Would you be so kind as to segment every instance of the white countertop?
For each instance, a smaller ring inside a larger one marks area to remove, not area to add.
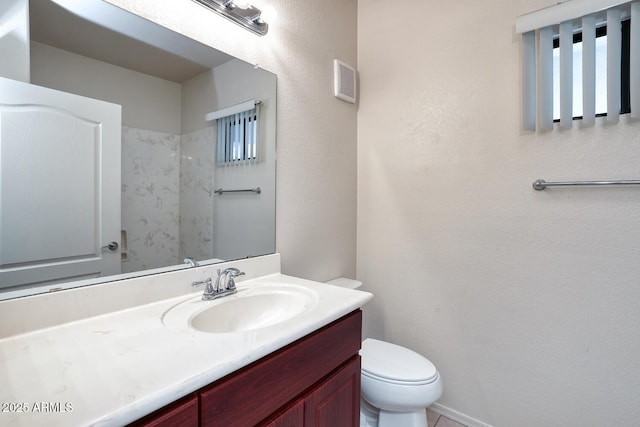
[[[123,425],[140,418],[292,342],[364,305],[372,298],[371,294],[278,274],[273,274],[238,283],[239,290],[269,281],[303,286],[318,293],[318,303],[292,319],[257,330],[232,334],[209,334],[186,328],[182,330],[165,326],[162,321],[162,315],[175,305],[194,297],[202,291],[60,325],[0,339],[0,425],[15,426],[58,426]]]

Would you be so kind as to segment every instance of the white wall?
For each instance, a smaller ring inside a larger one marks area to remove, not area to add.
[[[107,0],[115,4],[277,74],[278,78],[277,100],[277,143],[276,248],[282,255],[283,272],[318,280],[327,280],[335,276],[355,276],[356,215],[356,107],[332,97],[333,75],[332,62],[335,57],[356,66],[356,0],[312,0],[308,1],[280,0],[253,3],[266,10],[268,4],[278,15],[269,21],[270,30],[268,35],[260,38],[189,0],[159,2],[152,0]]]
[[[188,81],[183,84],[183,127],[181,171],[182,190],[180,195],[181,205],[181,246],[186,251],[184,256],[191,256],[189,250],[201,254],[207,239],[210,247],[208,258],[235,259],[274,252],[275,228],[276,106],[276,75],[236,59],[219,66]],[[223,108],[229,107],[253,99],[260,101],[259,162],[228,167],[215,165],[215,122],[204,122],[204,114]],[[212,190],[220,188],[228,190],[261,187],[261,194],[245,193],[217,195]],[[207,142],[199,137],[204,129],[211,134]],[[206,229],[210,234],[200,232]],[[253,252],[246,252],[249,246]]]
[[[632,188],[532,190],[531,183],[538,178],[549,180],[640,179],[640,122],[606,126],[600,121],[592,128],[529,134],[520,130],[520,41],[513,28],[516,16],[556,2],[518,0],[434,2],[360,0],[358,4],[358,57],[361,91],[358,121],[358,277],[377,296],[365,314],[368,334],[383,337],[426,354],[441,371],[445,392],[440,404],[496,427],[639,425],[640,416],[640,367],[637,362],[640,349],[640,189]],[[426,25],[410,25],[399,11],[405,8],[426,19]]]
[[[181,85],[176,83],[79,55],[36,42],[31,42],[31,83],[122,105],[122,118],[123,126],[181,135]]]
[[[28,8],[29,4],[28,0],[0,1],[0,58],[4,58],[0,63],[0,76],[29,83],[30,78],[29,65],[29,21]],[[6,60],[6,58],[11,58],[11,60]]]
[[[249,64],[235,60],[216,68],[214,75],[217,99],[217,108],[227,107],[253,99],[263,102],[260,106],[258,161],[241,165],[227,166],[217,165],[215,169],[215,188],[232,189],[244,189],[261,187],[261,194],[247,193],[225,194],[216,196],[214,208],[214,253],[217,258],[230,259],[272,253],[274,249],[276,210],[275,202],[276,186],[276,91],[275,76],[262,70],[256,70]],[[248,245],[254,252],[246,254]]]

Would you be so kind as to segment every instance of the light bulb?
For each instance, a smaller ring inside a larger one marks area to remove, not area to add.
[[[277,12],[274,6],[272,5],[265,5],[261,10],[261,20],[266,22],[268,23],[272,23],[276,21],[277,19]]]

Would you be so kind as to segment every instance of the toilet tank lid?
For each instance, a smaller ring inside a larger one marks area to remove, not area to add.
[[[381,378],[397,381],[410,382],[422,382],[432,380],[437,374],[436,367],[427,359],[421,355],[404,347],[386,342],[368,338],[362,342],[362,347],[360,351],[362,367],[362,371]]]
[[[357,289],[361,287],[362,286],[362,282],[357,280],[345,278],[340,277],[342,278],[337,278],[326,282],[324,283],[328,284],[345,288],[353,289]]]

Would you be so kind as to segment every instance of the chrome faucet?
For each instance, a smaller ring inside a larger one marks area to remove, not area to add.
[[[189,265],[191,267],[198,267],[199,265],[195,258],[191,257],[185,257],[183,261],[184,263]]]
[[[202,300],[212,300],[236,293],[237,291],[234,280],[234,278],[245,274],[245,273],[236,268],[231,267],[222,271],[219,269],[217,270],[218,276],[214,286],[211,280],[207,282],[203,293]]]

